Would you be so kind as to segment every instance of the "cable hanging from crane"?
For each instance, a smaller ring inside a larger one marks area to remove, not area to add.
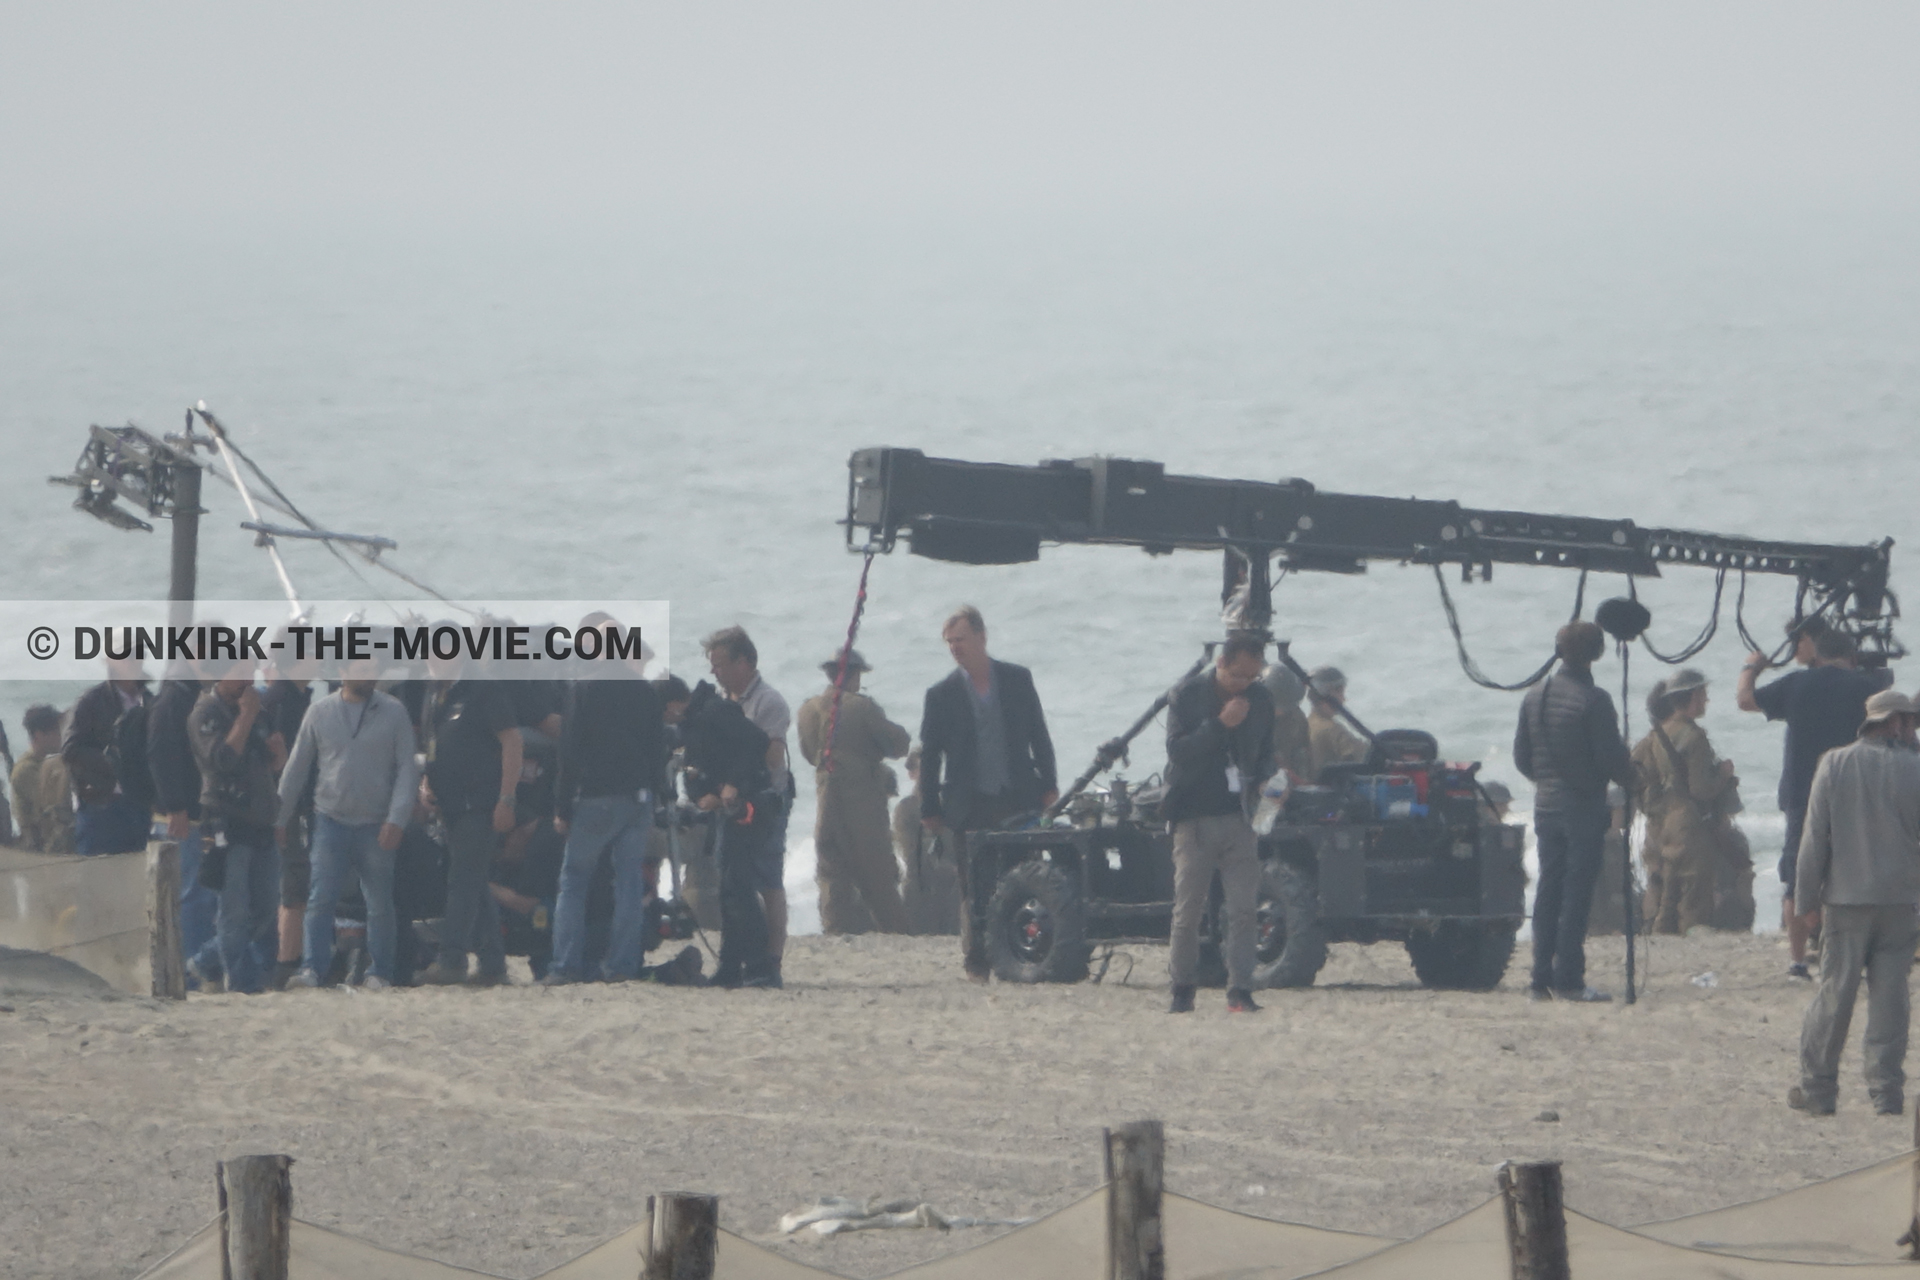
[[[1671,655],[1661,652],[1644,632],[1640,638],[1643,646],[1656,660],[1669,665],[1678,665],[1692,659],[1704,650],[1716,636],[1720,615],[1727,570],[1723,568],[1716,573],[1715,590],[1709,618],[1698,635],[1677,653]],[[1629,577],[1630,591],[1633,590],[1631,577]]]
[[[1549,657],[1542,665],[1522,681],[1510,684],[1497,682],[1486,675],[1467,651],[1456,606],[1449,591],[1441,565],[1434,562],[1433,569],[1445,616],[1454,641],[1462,672],[1475,684],[1494,691],[1519,692],[1531,687],[1547,675],[1559,660],[1557,654]],[[1582,568],[1569,621],[1579,620],[1584,610],[1584,596],[1589,571]]]

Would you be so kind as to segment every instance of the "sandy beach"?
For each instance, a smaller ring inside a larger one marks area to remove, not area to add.
[[[723,992],[642,986],[192,997],[183,1005],[94,996],[0,995],[1,1138],[0,1272],[17,1277],[130,1277],[165,1254],[212,1214],[214,1161],[250,1151],[293,1154],[296,1215],[389,1246],[515,1278],[538,1274],[636,1222],[651,1189],[717,1192],[726,1228],[853,1276],[871,1276],[989,1239],[990,1230],[868,1232],[820,1240],[779,1237],[777,1218],[824,1195],[921,1197],[949,1213],[1020,1218],[1060,1207],[1097,1184],[1100,1126],[1153,1115],[1168,1124],[1168,1187],[1246,1213],[1390,1235],[1416,1234],[1484,1199],[1501,1158],[1562,1158],[1571,1205],[1618,1224],[1672,1217],[1792,1188],[1907,1149],[1911,1121],[1871,1116],[1850,1050],[1837,1119],[1812,1122],[1784,1106],[1808,986],[1786,980],[1777,938],[1657,939],[1641,961],[1647,988],[1636,1006],[1531,1005],[1515,984],[1486,995],[1420,990],[1399,947],[1339,946],[1315,990],[1263,993],[1264,1013],[1230,1018],[1217,991],[1189,1018],[1164,1014],[1164,947],[1132,947],[1101,986],[973,988],[959,977],[951,939],[794,939],[786,992]],[[1597,984],[1618,988],[1618,939],[1590,944]]]

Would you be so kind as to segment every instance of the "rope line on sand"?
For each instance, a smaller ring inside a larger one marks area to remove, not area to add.
[[[868,578],[878,549],[871,548],[866,551],[846,640],[839,655],[832,694],[828,726],[819,766],[822,772],[832,773],[832,756],[845,682],[851,655],[868,597]]]

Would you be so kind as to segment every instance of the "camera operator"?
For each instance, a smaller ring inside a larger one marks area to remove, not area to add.
[[[202,880],[218,881],[217,933],[227,992],[258,993],[264,985],[255,945],[274,933],[280,894],[279,858],[273,834],[278,799],[261,700],[249,670],[238,664],[199,695],[188,720],[189,739],[202,778],[201,811],[213,834],[213,848],[202,852]]]
[[[1213,669],[1194,673],[1175,687],[1168,709],[1167,791],[1162,810],[1173,831],[1174,903],[1170,941],[1171,1013],[1193,1010],[1198,952],[1198,929],[1216,871],[1222,883],[1229,1012],[1257,1012],[1251,991],[1256,945],[1256,916],[1261,870],[1250,814],[1263,784],[1276,770],[1273,747],[1274,706],[1271,693],[1259,680],[1264,664],[1264,640],[1250,632],[1236,632],[1220,647]]]
[[[1735,704],[1744,711],[1762,714],[1770,721],[1783,720],[1787,725],[1777,799],[1786,821],[1786,836],[1777,871],[1784,887],[1783,922],[1790,945],[1789,977],[1812,980],[1806,963],[1812,931],[1811,914],[1795,910],[1797,860],[1814,776],[1823,753],[1852,742],[1869,697],[1891,684],[1890,671],[1863,672],[1855,669],[1856,647],[1851,637],[1829,628],[1821,618],[1806,619],[1789,629],[1795,641],[1795,660],[1806,668],[1757,687],[1758,674],[1768,666],[1767,656],[1754,652],[1739,671]]]
[[[727,988],[783,986],[783,978],[768,948],[768,928],[758,889],[768,869],[779,864],[782,851],[776,848],[784,799],[775,792],[767,762],[769,739],[740,708],[704,680],[689,692],[684,682],[668,676],[660,690],[666,722],[677,725],[686,753],[686,785],[689,796],[701,811],[715,814],[720,826],[719,862],[722,945],[713,985]]]

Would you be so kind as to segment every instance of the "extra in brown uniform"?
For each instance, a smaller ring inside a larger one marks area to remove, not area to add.
[[[832,772],[821,769],[832,706],[832,689],[803,703],[797,717],[800,752],[816,769],[818,800],[815,834],[820,915],[823,933],[836,934],[857,931],[862,925],[860,905],[880,933],[907,933],[908,923],[899,889],[899,871],[889,827],[888,799],[896,784],[886,759],[906,756],[911,741],[908,730],[888,720],[878,703],[863,694],[849,692],[842,695],[831,756]]]

